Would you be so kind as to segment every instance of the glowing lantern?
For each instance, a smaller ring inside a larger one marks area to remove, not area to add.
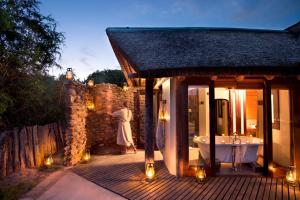
[[[67,68],[66,77],[67,80],[72,80],[73,79],[73,75],[72,68]]]
[[[94,81],[93,80],[89,80],[87,83],[88,87],[92,88],[94,85]]]
[[[49,168],[50,167],[52,166],[54,161],[53,160],[51,153],[50,155],[45,158],[44,162],[45,166]]]
[[[128,86],[127,83],[124,83],[123,86],[123,90],[126,91],[128,90]]]
[[[154,179],[155,175],[154,163],[147,163],[146,166],[146,172],[145,170],[146,178],[149,182],[150,181]]]
[[[87,109],[90,110],[94,110],[95,107],[93,101],[91,100],[87,100],[86,103]]]
[[[83,155],[83,160],[84,162],[88,162],[89,161],[91,157],[90,152],[89,150],[86,150]]]
[[[287,169],[286,177],[286,181],[288,185],[290,185],[295,186],[296,182],[296,171],[294,166],[290,166],[288,170]]]
[[[203,182],[206,178],[206,172],[204,167],[200,166],[198,168],[197,166],[196,175],[195,173],[196,181],[199,182]]]

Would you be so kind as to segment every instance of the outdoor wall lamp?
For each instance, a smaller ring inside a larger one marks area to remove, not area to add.
[[[91,78],[90,81],[89,79],[87,83],[88,87],[92,88],[94,86],[94,82]]]
[[[95,106],[93,100],[88,100],[87,99],[86,104],[87,109],[91,111],[95,109]]]
[[[73,75],[72,68],[67,68],[66,76],[65,76],[67,80],[72,80],[73,79]]]
[[[147,163],[146,166],[145,174],[146,176],[146,180],[148,181],[152,181],[155,177],[155,172],[154,163]]]
[[[44,163],[47,168],[50,168],[53,164],[54,160],[53,162],[52,154],[49,155],[45,158]]]

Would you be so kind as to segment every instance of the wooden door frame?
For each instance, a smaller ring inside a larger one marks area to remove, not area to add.
[[[210,156],[211,160],[210,165],[210,173],[212,176],[216,176],[215,161],[215,134],[211,134],[216,131],[215,120],[215,105],[214,101],[215,95],[215,88],[221,87],[225,87],[237,89],[259,89],[263,90],[264,95],[263,102],[264,100],[264,108],[263,112],[264,118],[263,126],[265,131],[264,132],[264,164],[263,169],[264,175],[270,175],[268,170],[269,164],[272,160],[272,127],[271,114],[268,115],[266,114],[271,112],[271,98],[270,94],[268,99],[264,97],[269,94],[271,90],[271,82],[264,79],[259,79],[250,83],[250,84],[246,81],[241,81],[238,83],[235,81],[222,81],[214,80],[210,77],[185,77],[185,89],[188,90],[188,87],[193,85],[208,86],[209,90],[210,119]],[[185,153],[181,152],[181,156],[177,155],[177,163],[182,166],[182,164],[187,165],[186,167],[182,167],[176,168],[181,171],[177,175],[181,176],[187,173],[182,170],[184,169],[188,169],[189,162],[188,151],[188,142],[185,142],[185,145],[183,146],[177,143],[177,148],[184,149]],[[183,129],[188,131],[188,115],[183,115],[187,119],[182,119],[185,124]],[[183,141],[188,141],[188,134],[181,132],[180,137]],[[186,155],[183,163],[182,155]],[[266,128],[271,126],[271,130]],[[188,94],[186,90],[186,96]],[[270,105],[266,107],[265,105]],[[186,107],[187,105],[183,106]]]

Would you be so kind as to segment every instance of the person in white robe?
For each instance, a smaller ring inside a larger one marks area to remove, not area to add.
[[[135,153],[136,153],[136,149],[132,138],[132,133],[131,129],[130,122],[132,118],[132,113],[128,108],[128,103],[124,101],[123,108],[113,113],[112,112],[112,116],[118,118],[119,122],[118,125],[117,140],[117,144],[123,146],[125,150],[125,152],[127,152],[127,148],[133,147]]]

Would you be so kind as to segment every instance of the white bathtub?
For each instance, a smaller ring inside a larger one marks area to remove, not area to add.
[[[233,161],[233,153],[235,150],[235,163],[255,163],[257,159],[258,154],[262,154],[263,143],[259,138],[253,137],[248,137],[242,136],[240,137],[241,141],[241,144],[233,144],[232,142],[232,138],[234,137],[224,136],[216,136],[216,150],[215,154],[217,159],[222,163],[232,163]],[[210,151],[209,138],[205,136],[195,138],[193,141],[197,143],[201,154],[204,159],[209,159],[210,155]]]

